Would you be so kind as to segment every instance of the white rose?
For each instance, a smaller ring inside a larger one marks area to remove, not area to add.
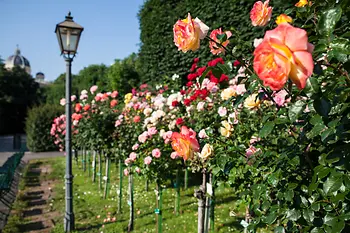
[[[209,144],[205,144],[205,145],[202,150],[200,154],[199,153],[199,157],[205,160],[206,159],[212,155],[213,153],[213,147]]]

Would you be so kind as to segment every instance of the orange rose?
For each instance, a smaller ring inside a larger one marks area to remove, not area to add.
[[[197,18],[193,20],[189,12],[187,18],[182,20],[178,20],[175,24],[173,28],[174,38],[174,42],[178,49],[186,53],[189,49],[190,50],[194,51],[198,49],[200,45],[200,39],[204,39],[208,32],[209,28],[208,26],[203,23]]]
[[[276,22],[277,26],[278,25],[282,23],[292,23],[293,19],[292,21],[292,18],[285,14],[282,14],[278,16],[275,22]]]
[[[232,33],[229,31],[222,32],[222,29],[220,28],[218,29],[216,29],[211,32],[210,37],[213,41],[209,41],[209,45],[212,54],[217,55],[221,53],[225,53],[225,49],[217,44],[218,43],[220,43],[221,42],[217,39],[217,35],[219,35],[226,34],[227,38],[228,39],[232,36]],[[226,40],[227,41],[222,42],[222,46],[226,47],[229,43],[229,40]],[[216,44],[214,41],[218,42]]]
[[[250,13],[250,16],[252,23],[253,26],[265,26],[270,20],[272,13],[272,7],[269,7],[269,0],[268,0],[263,3],[260,1],[259,1],[254,4],[252,9]]]
[[[314,46],[308,42],[307,34],[305,30],[291,26],[287,23],[282,23],[272,30],[267,31],[261,44],[254,50],[254,69],[258,76],[264,83],[264,85],[269,86],[273,90],[281,90],[289,77],[299,89],[303,89],[306,85],[306,81],[313,71],[314,65],[311,53],[312,53]]]
[[[309,0],[299,0],[299,2],[294,5],[297,7],[303,7],[307,5],[311,6],[313,4],[310,2],[307,1]]]
[[[171,141],[172,148],[176,151],[179,156],[183,157],[184,160],[186,160],[193,157],[194,152],[199,152],[200,149],[199,144],[196,138],[196,134],[192,129],[188,129],[185,125],[181,127],[181,131],[180,133],[176,132],[173,132],[171,137],[172,143]]]

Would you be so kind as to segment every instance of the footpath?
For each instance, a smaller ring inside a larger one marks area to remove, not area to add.
[[[54,225],[53,219],[57,216],[57,212],[51,210],[49,203],[53,194],[52,191],[55,183],[48,179],[47,175],[51,173],[51,166],[47,164],[43,164],[40,162],[30,162],[30,160],[37,159],[53,158],[55,157],[64,156],[63,152],[42,152],[38,153],[26,152],[22,160],[22,169],[17,171],[21,175],[17,175],[14,180],[15,186],[11,192],[12,194],[12,203],[18,195],[23,200],[28,204],[21,210],[24,221],[20,226],[20,232],[41,233],[49,232]],[[11,207],[0,201],[0,210],[2,217],[0,220],[0,233],[5,226],[7,217],[11,214]],[[0,152],[0,166],[11,156],[14,152]],[[24,179],[25,186],[24,190],[18,191],[19,179]],[[23,172],[24,166],[28,166],[27,176],[23,177],[21,173]]]

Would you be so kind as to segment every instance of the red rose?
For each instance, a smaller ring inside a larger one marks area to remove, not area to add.
[[[220,83],[226,81],[228,81],[228,76],[224,74],[222,74],[219,81]]]
[[[137,115],[137,117],[136,115],[133,119],[133,122],[136,123],[140,122],[141,118],[141,117]]]
[[[185,106],[189,106],[191,104],[191,100],[189,99],[184,99],[184,104]]]
[[[176,125],[182,125],[184,122],[185,121],[181,118],[178,118],[176,121]]]
[[[179,105],[179,102],[176,100],[172,102],[172,106],[175,107]]]

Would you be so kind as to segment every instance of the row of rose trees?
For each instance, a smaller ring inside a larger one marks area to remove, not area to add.
[[[91,87],[90,93],[83,90],[79,99],[72,95],[72,100],[76,101],[75,112],[72,116],[75,146],[92,152],[93,182],[97,174],[101,174],[101,152],[105,157],[106,164],[105,179],[105,198],[108,192],[110,156],[118,156],[121,188],[123,162],[126,166],[123,172],[129,182],[130,221],[128,231],[133,230],[134,217],[133,200],[133,175],[137,173],[156,183],[157,207],[157,232],[161,232],[162,190],[166,182],[176,174],[176,191],[179,198],[179,173],[185,167],[203,174],[202,184],[194,193],[198,200],[198,233],[215,231],[214,215],[215,191],[218,185],[225,183],[232,187],[232,196],[245,204],[246,210],[241,225],[250,233],[262,228],[277,232],[349,232],[349,199],[350,181],[349,177],[350,129],[350,81],[348,70],[350,50],[347,14],[349,10],[346,4],[338,1],[310,2],[301,0],[278,17],[275,22],[270,21],[273,10],[268,1],[255,3],[250,13],[253,27],[275,27],[265,32],[265,36],[249,44],[241,40],[238,31],[227,31],[221,28],[215,29],[208,35],[209,27],[197,18],[192,20],[190,13],[186,19],[177,21],[174,27],[174,44],[183,52],[198,50],[202,43],[209,43],[211,52],[219,57],[206,63],[195,58],[187,76],[188,82],[181,90],[172,90],[166,86],[156,91],[145,83],[122,98],[115,92],[97,93],[97,86]],[[62,150],[65,124],[65,116],[55,118],[51,133]],[[121,193],[120,189],[119,211],[121,207]],[[84,154],[83,161],[91,157]],[[119,104],[117,98],[125,102]],[[97,162],[99,169],[96,174]]]

